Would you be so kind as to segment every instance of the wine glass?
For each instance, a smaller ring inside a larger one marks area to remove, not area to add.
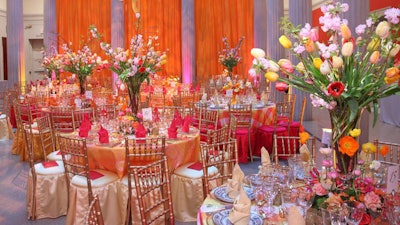
[[[257,174],[252,174],[248,176],[247,177],[248,183],[250,184],[251,188],[252,191],[255,197],[255,201],[257,209],[257,213],[258,211],[261,216],[265,216],[262,214],[264,214],[261,208],[264,204],[264,198],[263,181],[262,177]]]
[[[296,189],[298,190],[297,203],[302,209],[303,211],[303,217],[306,219],[308,209],[312,206],[314,200],[315,194],[312,190],[312,189],[306,186],[307,187],[303,187]]]
[[[263,213],[264,211],[267,217],[268,217],[273,215],[274,211],[274,209],[272,205],[275,198],[278,192],[279,188],[277,187],[278,181],[279,180],[275,177],[267,177],[264,181],[264,196],[266,203],[267,201],[267,206],[263,208]]]
[[[365,210],[365,208],[363,207],[357,207],[349,206],[345,206],[345,219],[347,223],[347,224],[352,225],[358,225],[363,217]]]

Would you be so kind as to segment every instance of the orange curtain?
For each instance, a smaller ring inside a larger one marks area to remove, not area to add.
[[[105,42],[110,43],[111,37],[111,0],[98,0],[94,1],[82,0],[74,0],[73,2],[69,0],[57,0],[56,4],[57,10],[57,28],[59,36],[58,45],[59,43],[59,52],[63,52],[60,47],[62,43],[71,42],[74,50],[80,49],[90,36],[89,27],[91,25],[95,25],[102,34]],[[110,86],[112,78],[110,71],[104,70],[101,72],[94,72],[92,79],[99,82],[103,86]],[[91,50],[104,58],[104,56],[97,40],[92,40],[88,45]]]
[[[166,51],[167,53],[167,58],[168,62],[164,65],[162,69],[158,74],[163,76],[180,77],[182,72],[181,65],[181,0],[125,0],[124,10],[125,16],[125,46],[129,47],[130,40],[136,33],[136,17],[134,9],[137,9],[141,19],[140,32],[144,37],[158,35],[159,46],[157,50]]]
[[[224,68],[218,61],[218,52],[223,49],[223,45],[222,38],[226,36],[232,48],[236,46],[241,36],[245,36],[240,52],[242,59],[240,63],[233,69],[233,74],[238,74],[242,78],[247,78],[249,70],[251,66],[252,59],[250,52],[253,47],[254,31],[253,32],[254,24],[253,20],[254,16],[254,5],[253,1],[245,0],[194,0],[195,23],[196,57],[196,70],[197,82],[204,83],[217,74],[221,74]]]

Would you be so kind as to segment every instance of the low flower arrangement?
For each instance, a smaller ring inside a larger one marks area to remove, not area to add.
[[[384,157],[388,152],[388,147],[384,145],[378,150],[376,146],[369,142],[362,145],[362,152],[357,162],[356,168],[351,173],[344,177],[340,175],[338,170],[334,167],[334,163],[332,159],[332,148],[320,148],[319,151],[324,157],[322,164],[322,170],[318,171],[315,167],[310,171],[312,188],[316,195],[314,200],[313,207],[317,209],[321,208],[325,208],[329,210],[336,210],[345,204],[353,207],[364,208],[367,213],[365,213],[361,224],[369,224],[372,219],[381,213],[383,209],[384,199],[386,193],[378,187],[382,180],[377,179],[373,174],[382,168],[379,161],[371,160],[373,154],[377,151]],[[359,133],[356,129],[353,133]]]

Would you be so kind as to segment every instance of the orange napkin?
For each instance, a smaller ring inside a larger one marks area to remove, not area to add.
[[[109,143],[109,138],[108,131],[101,126],[99,131],[98,132],[99,138],[99,142],[103,144],[105,144]]]
[[[171,138],[177,138],[177,130],[176,121],[174,120],[172,120],[170,127],[168,129],[168,137]]]
[[[233,205],[233,209],[231,211],[228,216],[229,221],[234,224],[237,225],[248,225],[249,223],[250,217],[251,201],[242,187],[240,191],[240,192],[236,199],[235,200]]]
[[[147,133],[147,132],[144,126],[142,125],[144,124],[139,123],[135,130],[135,137],[138,138],[145,138]]]
[[[228,179],[226,191],[227,195],[231,198],[234,199],[239,195],[242,188],[242,184],[245,176],[243,172],[238,164],[235,164],[232,174],[232,179]]]
[[[91,129],[91,123],[89,119],[89,116],[86,114],[85,114],[83,119],[81,123],[81,125],[79,129],[79,136],[82,137],[88,137],[88,134]]]

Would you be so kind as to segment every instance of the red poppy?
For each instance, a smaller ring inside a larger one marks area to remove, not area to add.
[[[338,81],[337,82],[333,82],[329,84],[327,90],[330,95],[334,97],[338,97],[343,93],[345,86],[342,82]]]
[[[140,73],[142,73],[146,71],[146,68],[142,67],[140,67],[139,70]]]
[[[275,87],[277,91],[286,92],[288,89],[288,84],[287,84],[283,82],[277,82]]]

